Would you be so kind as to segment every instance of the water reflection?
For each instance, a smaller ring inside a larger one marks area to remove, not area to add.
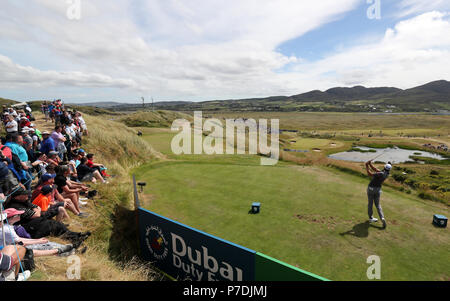
[[[366,151],[373,150],[370,152],[366,152],[350,151],[333,154],[328,157],[333,159],[349,161],[356,162],[365,162],[371,160],[387,163],[387,162],[398,163],[413,162],[415,161],[409,157],[414,156],[426,157],[441,160],[447,159],[441,155],[419,150],[409,150],[397,148],[398,147],[381,149],[358,146],[357,148]]]

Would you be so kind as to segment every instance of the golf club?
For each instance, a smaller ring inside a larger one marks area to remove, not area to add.
[[[378,158],[382,156],[387,150],[384,150],[383,152],[377,155],[377,156],[370,160],[371,161],[373,161]]]

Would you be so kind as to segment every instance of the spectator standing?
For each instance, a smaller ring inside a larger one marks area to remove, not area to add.
[[[5,126],[6,130],[7,133],[12,134],[17,134],[18,132],[18,124],[16,120],[14,119],[13,115],[8,115],[8,121]]]

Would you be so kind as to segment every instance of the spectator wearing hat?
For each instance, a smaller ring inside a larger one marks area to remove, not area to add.
[[[69,219],[69,216],[66,211],[64,207],[64,202],[59,202],[57,203],[50,197],[53,192],[53,187],[49,185],[43,186],[39,195],[34,199],[33,203],[41,208],[41,215],[49,219],[55,217],[56,217],[56,221],[60,222],[65,219]]]
[[[78,200],[70,198],[64,198],[58,191],[53,184],[55,183],[55,179],[56,175],[50,174],[46,174],[42,175],[38,184],[35,188],[32,193],[31,200],[34,201],[38,197],[41,192],[41,190],[44,186],[49,185],[53,188],[52,193],[50,196],[51,202],[59,203],[62,202],[64,203],[64,208],[65,208],[73,213],[77,216],[84,217],[88,214],[81,214],[79,207]]]
[[[61,161],[62,163],[62,161],[59,156],[59,153],[56,151],[50,151],[48,154],[46,162],[50,165],[58,166]]]
[[[78,154],[80,155],[80,159],[85,157],[86,155],[86,154],[85,150],[80,148],[79,150],[78,148]]]
[[[41,145],[40,152],[45,154],[48,155],[50,151],[55,151],[55,141],[50,137],[50,133],[47,131],[43,131],[42,134],[43,140]]]
[[[30,126],[30,128],[34,130],[34,134],[38,136],[39,140],[43,140],[42,133],[37,129],[35,124],[33,123],[31,123]]]
[[[15,116],[17,116],[17,112],[12,108],[9,108],[8,110],[10,115]]]
[[[23,139],[23,146],[27,152],[32,149],[33,145],[33,139],[29,134],[31,130],[27,127],[23,127],[21,131]]]
[[[25,127],[29,127],[31,123],[26,116],[23,116],[20,118],[19,127],[23,129]]]
[[[3,242],[3,232],[0,236],[0,245],[13,245],[18,243],[26,247],[31,246],[30,250],[33,249],[33,245],[37,245],[33,251],[35,257],[47,256],[60,255],[63,253],[71,251],[73,249],[73,245],[66,245],[64,246],[59,244],[51,243],[45,238],[32,239],[24,238],[18,236],[14,229],[13,225],[21,220],[21,215],[25,212],[17,210],[13,208],[9,208],[4,211],[7,217],[3,216],[4,221],[8,219],[8,222],[5,226],[5,222],[4,222],[5,240]],[[48,245],[46,247],[41,245]]]
[[[34,143],[33,139],[30,135],[30,128],[26,127],[23,127],[21,133],[22,131],[23,142],[23,146],[27,153],[28,158],[30,162],[34,162],[35,160],[34,155],[34,151],[33,147]]]

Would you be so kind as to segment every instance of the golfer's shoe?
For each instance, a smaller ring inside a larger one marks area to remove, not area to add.
[[[383,227],[384,228],[388,227],[387,226],[386,220],[384,218],[382,219]]]
[[[371,223],[376,222],[379,220],[377,218],[372,218],[369,220]]]

